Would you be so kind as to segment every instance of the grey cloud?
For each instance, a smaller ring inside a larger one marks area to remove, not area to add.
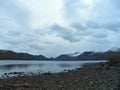
[[[116,23],[112,23],[104,24],[103,27],[110,30],[115,31],[119,31],[120,29],[120,22]]]
[[[57,24],[55,24],[51,26],[51,31],[56,32],[58,35],[59,36],[65,39],[66,40],[70,41],[71,42],[79,42],[80,40],[72,30],[61,26]]]
[[[88,23],[84,23],[86,24],[82,25],[79,23],[75,23],[74,25],[74,22],[71,26],[71,27],[76,29],[77,31],[77,33],[76,34],[80,36],[85,37],[83,39],[87,37],[91,37],[91,36],[98,39],[101,38],[106,38],[108,35],[108,29],[106,30],[103,28],[108,28],[97,23],[91,22]]]
[[[85,5],[82,1],[85,1],[83,0],[64,0],[62,12],[63,12],[63,16],[59,18],[62,18],[64,22],[65,21],[66,25],[62,25],[62,23],[58,21],[57,23],[49,27],[51,24],[50,20],[47,24],[47,22],[45,19],[46,27],[40,26],[40,29],[36,30],[28,26],[29,22],[32,18],[29,19],[29,15],[30,16],[35,13],[31,11],[30,14],[28,9],[27,11],[27,5],[26,7],[22,6],[27,4],[22,4],[17,0],[0,0],[0,48],[5,49],[9,49],[22,52],[27,52],[31,53],[38,54],[41,52],[49,56],[53,56],[64,53],[65,52],[77,51],[78,49],[82,50],[86,50],[91,49],[96,50],[106,48],[104,49],[109,48],[112,46],[119,46],[120,42],[119,40],[120,36],[120,14],[119,9],[120,11],[119,4],[120,0],[98,0],[101,2],[93,4],[94,8],[90,8],[89,5]],[[91,1],[95,2],[97,1],[93,0]],[[54,50],[54,52],[50,52]],[[59,23],[61,24],[56,24]]]
[[[95,22],[89,22],[82,24],[78,22],[79,23],[71,23],[73,24],[69,25],[77,30],[81,30],[94,29],[98,29],[102,28],[101,25]]]
[[[17,32],[16,30],[15,35],[11,32],[12,33],[8,32],[5,33],[5,31],[3,35],[1,33],[0,35],[1,39],[0,37],[0,44],[1,44],[0,48],[4,48],[2,49],[6,48],[4,49],[9,49],[17,51],[26,52],[26,51],[32,53],[38,53],[39,55],[38,51],[39,52],[45,49],[46,48],[43,48],[44,43],[40,41],[38,37],[31,37],[33,36],[37,35],[33,33],[32,36],[30,35],[27,34],[29,33],[23,34],[18,34],[19,32]],[[17,36],[16,34],[17,33]],[[38,43],[39,42],[41,43]]]
[[[99,22],[94,22],[90,21],[92,22],[87,22],[86,25],[88,28],[97,29],[101,28],[101,26]]]
[[[120,16],[119,8],[116,7],[117,3],[118,4],[119,0],[115,1],[113,0],[109,0],[103,1],[105,0],[100,0],[100,2],[95,4],[94,8],[92,9],[94,10],[91,10],[86,6],[82,3],[82,0],[65,0],[64,3],[64,9],[63,7],[64,12],[63,14],[64,18],[66,21],[70,26],[70,28],[75,29],[76,31],[76,33],[74,33],[74,36],[82,36],[82,41],[90,42],[89,38],[93,38],[90,40],[95,43],[95,42],[101,44],[99,43],[107,42],[105,43],[109,42],[109,39],[107,39],[112,37],[108,33],[112,31],[116,32],[120,31],[120,25],[119,20],[120,22],[119,14]],[[81,17],[82,13],[81,15],[81,10],[85,10],[88,9],[88,14],[90,11],[90,17],[88,18],[86,14],[84,15],[83,15],[85,19],[85,20]],[[88,38],[88,41],[86,41],[86,38]],[[103,5],[102,7],[100,6]],[[116,37],[118,37],[117,35]],[[112,3],[113,2],[115,3]]]
[[[83,0],[72,0],[72,3],[71,0],[65,0],[64,3],[64,16],[66,20],[69,24],[75,24],[75,26],[77,22],[78,23],[81,25],[84,23],[84,24],[88,24],[87,26],[91,27],[92,28],[100,28],[98,27],[102,28],[101,27],[100,25],[105,24],[111,21],[113,21],[110,23],[115,23],[119,21],[120,21],[119,17],[120,15],[119,8],[116,7],[116,5],[117,3],[114,2],[116,2],[120,2],[117,0],[116,1],[112,0],[108,0],[104,1],[105,0],[100,0],[98,4],[97,1],[91,0],[92,1],[94,2],[92,3],[96,2],[95,4],[91,6],[92,8],[93,9],[89,9],[89,6],[85,5],[83,2]],[[86,10],[87,13],[86,14],[82,13]],[[113,5],[113,1],[114,3]],[[101,6],[102,4],[102,8]]]
[[[74,23],[70,25],[72,27],[76,29],[77,30],[86,30],[87,28],[87,27],[79,23]]]
[[[115,31],[119,31],[120,29],[120,22],[108,23],[101,23],[91,22],[87,22],[86,24],[85,22],[83,26],[81,23],[74,23],[70,25],[71,27],[76,29],[77,31],[81,31],[79,30],[83,31],[91,29],[96,29],[97,32],[99,29],[103,29]]]
[[[39,51],[46,49],[41,47],[36,43],[37,44],[33,43],[31,43],[26,46],[31,50],[39,50],[37,51],[41,50]]]
[[[92,35],[93,37],[103,39],[101,38],[106,38],[108,34],[106,33],[97,33]]]
[[[105,45],[107,44],[105,43],[110,44],[110,41],[108,39],[104,38],[100,39],[94,38],[90,38],[89,37],[88,42],[96,44],[94,43],[98,44]]]
[[[69,29],[67,28],[59,26],[61,25],[55,24],[52,26],[51,25],[51,29],[52,31],[57,33],[58,35],[66,40],[70,41],[71,42],[79,42],[85,40],[86,37],[93,37],[97,39],[101,38],[99,39],[106,38],[108,35],[108,30],[104,31],[103,29],[102,31],[102,28],[98,26],[96,27],[95,28],[93,24],[92,26],[87,24],[88,26],[87,25],[84,29],[83,26],[79,25],[80,24],[74,24],[74,27],[72,26],[73,27]],[[70,30],[74,28],[77,28],[76,29],[76,32],[72,32],[74,31]],[[75,26],[76,25],[76,27]]]
[[[25,9],[23,5],[22,7],[22,3],[21,5],[20,2],[17,0],[0,0],[0,9],[4,10],[1,12],[0,13],[4,13],[7,17],[8,15],[8,18],[12,19],[10,20],[14,19],[16,23],[17,21],[17,23],[22,25],[26,24],[26,20],[27,21],[29,17],[28,14],[29,14],[28,10]]]
[[[78,21],[78,17],[80,21],[80,19],[76,9],[76,6],[79,6],[77,4],[79,0],[65,0],[64,3],[63,11],[63,15],[65,20],[69,22],[67,23],[72,22],[74,22]],[[74,18],[74,21],[73,20]]]

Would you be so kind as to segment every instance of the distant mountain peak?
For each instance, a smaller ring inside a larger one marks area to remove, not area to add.
[[[74,57],[80,55],[82,53],[80,52],[75,52],[71,54],[68,55]]]
[[[81,54],[82,55],[92,55],[96,53],[92,51],[91,51],[86,51]]]
[[[120,51],[120,48],[116,47],[114,47],[109,50],[113,51]]]
[[[45,60],[49,59],[44,56],[42,55],[32,55],[28,53],[19,53],[9,50],[0,50],[0,60]]]

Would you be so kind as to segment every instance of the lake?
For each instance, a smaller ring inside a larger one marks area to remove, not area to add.
[[[78,68],[82,68],[85,64],[91,64],[95,63],[106,62],[105,60],[100,60],[94,61],[96,60],[90,61],[34,61],[28,60],[30,61],[26,60],[28,61],[18,60],[0,60],[0,78],[4,73],[17,72],[27,72],[25,73],[31,72],[35,73],[39,72],[41,73],[50,72],[48,71],[53,72],[61,72],[65,70],[70,70]]]

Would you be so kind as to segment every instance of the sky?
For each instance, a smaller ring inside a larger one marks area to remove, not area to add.
[[[61,54],[77,52],[90,51],[102,51],[107,50],[113,47],[120,47],[120,0],[0,0],[0,49],[11,50],[18,52],[26,52],[32,54],[40,54],[44,55],[48,57],[55,57]]]

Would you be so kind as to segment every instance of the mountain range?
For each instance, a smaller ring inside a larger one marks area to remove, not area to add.
[[[101,52],[86,51],[82,53],[76,52],[72,54],[64,54],[57,56],[59,57],[52,58],[48,58],[42,55],[33,55],[26,53],[19,53],[9,50],[0,50],[0,60],[64,60],[62,61],[67,60],[106,60],[110,57],[108,56],[115,55],[120,55],[120,49],[112,49],[107,51]]]
[[[45,60],[49,59],[44,56],[42,55],[33,55],[26,53],[19,53],[9,50],[0,50],[0,60]]]

